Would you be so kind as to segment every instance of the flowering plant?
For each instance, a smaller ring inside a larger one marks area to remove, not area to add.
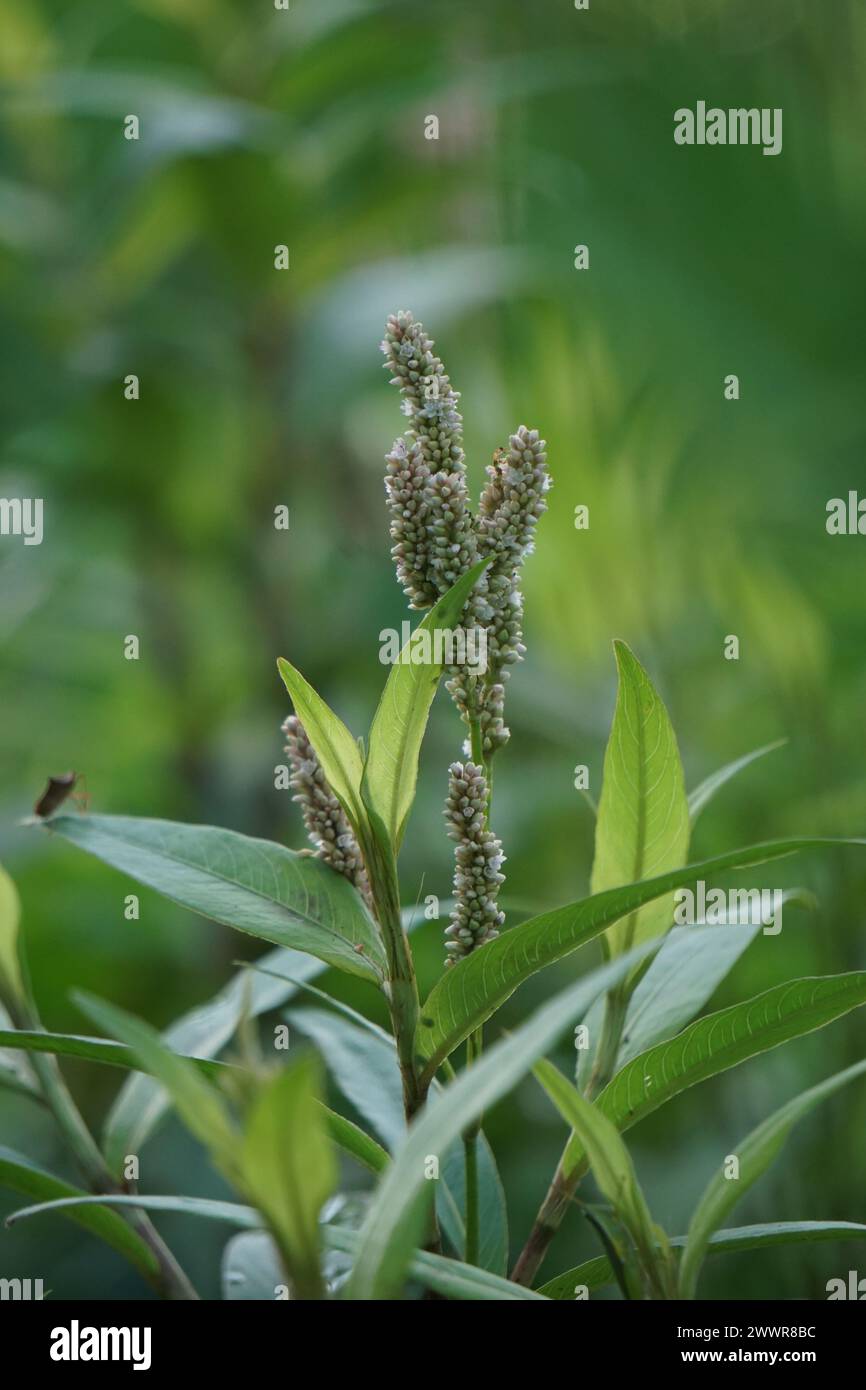
[[[189,1299],[196,1294],[151,1215],[169,1209],[235,1224],[224,1262],[226,1296],[396,1298],[426,1290],[454,1299],[525,1300],[585,1297],[611,1283],[627,1298],[692,1298],[707,1254],[787,1241],[863,1237],[863,1225],[815,1219],[726,1227],[732,1207],[776,1157],[793,1125],[819,1102],[866,1072],[862,1061],[783,1104],[719,1160],[684,1235],[671,1238],[652,1216],[622,1134],[688,1087],[825,1025],[866,1002],[866,972],[784,981],[754,998],[703,1016],[713,991],[767,922],[746,900],[715,919],[672,928],[674,893],[703,889],[706,879],[833,843],[814,838],[776,840],[687,863],[692,825],[711,796],[767,748],[748,754],[687,794],[676,738],[660,695],[627,645],[615,643],[619,685],[597,810],[591,895],[517,923],[508,923],[500,901],[505,855],[491,824],[493,760],[509,741],[504,702],[509,674],[524,653],[521,572],[549,493],[546,446],[536,430],[521,426],[494,455],[476,513],[470,509],[458,396],[423,327],[404,311],[389,318],[382,347],[409,424],[387,457],[385,486],[397,576],[425,635],[463,625],[483,632],[488,661],[445,665],[432,644],[426,660],[394,663],[365,741],[360,743],[292,664],[278,662],[295,710],[283,724],[292,785],[312,846],[301,852],[218,828],[42,808],[38,823],[176,902],[272,946],[215,999],[162,1034],[105,1000],[79,995],[80,1008],[107,1036],[52,1034],[43,1029],[18,942],[18,900],[10,879],[0,876],[0,992],[7,1014],[0,1044],[29,1063],[0,1079],[48,1105],[82,1171],[85,1186],[75,1189],[9,1149],[0,1150],[0,1182],[35,1199],[11,1220],[55,1210],[72,1217],[131,1261],[161,1295]],[[430,707],[442,675],[463,724],[463,755],[449,767],[445,815],[456,862],[444,968],[421,994],[410,941],[419,913],[403,905],[397,863],[415,795],[418,764]],[[531,1072],[565,1122],[565,1147],[534,1224],[510,1264],[507,1202],[483,1125],[484,1114]],[[241,1202],[140,1191],[142,1149],[172,1105]],[[98,1143],[80,1115],[56,1060],[67,1055],[129,1069]],[[502,1037],[496,1013],[527,979],[595,942],[604,958]],[[539,1271],[564,1216],[573,1208],[589,1222],[600,1243],[599,1257],[541,1283]],[[312,982],[329,969],[359,977],[388,1001],[389,1032]],[[338,1193],[338,1154],[373,1175],[373,1189],[357,1201]],[[290,1046],[282,1010],[303,993],[318,1004],[287,1016],[316,1048]],[[547,1057],[573,1028],[577,1058],[573,1079]],[[322,1062],[361,1123],[323,1101]],[[601,1201],[578,1198],[579,1185],[591,1172]],[[271,1035],[253,1025],[276,1016]]]

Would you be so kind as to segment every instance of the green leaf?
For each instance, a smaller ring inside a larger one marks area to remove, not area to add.
[[[866,1002],[866,972],[852,972],[834,976],[805,978],[772,987],[757,996],[697,1020],[671,1040],[659,1044],[628,1063],[598,1096],[595,1104],[621,1132],[630,1128],[686,1089],[773,1048],[822,1027]],[[562,1163],[568,1178],[587,1158],[578,1137],[571,1137]]]
[[[63,1034],[32,1030],[0,1030],[0,1047],[29,1052],[46,1053],[58,1056],[66,1056],[136,1070],[141,1066],[138,1056],[132,1048],[113,1040],[69,1034]],[[190,1063],[203,1072],[214,1074],[223,1064],[216,1061],[187,1057],[182,1059]]]
[[[680,1297],[694,1298],[700,1270],[712,1235],[744,1194],[770,1166],[781,1150],[792,1128],[817,1105],[850,1082],[866,1073],[866,1061],[862,1061],[829,1078],[789,1101],[749,1134],[734,1150],[739,1160],[739,1175],[736,1181],[726,1178],[724,1162],[711,1180],[698,1203],[689,1226],[685,1248],[680,1265]]]
[[[428,1062],[423,1075],[429,1080],[445,1058],[476,1028],[491,1016],[520,984],[541,969],[598,937],[608,926],[645,903],[727,869],[741,868],[781,858],[805,849],[840,844],[865,845],[866,839],[792,839],[760,844],[695,863],[653,879],[611,890],[545,913],[515,927],[474,952],[444,974],[422,1006],[416,1040],[417,1055]]]
[[[12,1066],[7,1065],[5,1061],[0,1061],[0,1088],[22,1095],[39,1103],[43,1103],[44,1099],[37,1084]]]
[[[390,1161],[386,1151],[358,1126],[343,1116],[320,1103],[320,1107],[324,1115],[327,1130],[333,1142],[353,1157],[375,1175],[381,1173]]]
[[[334,1154],[319,1108],[320,1064],[312,1053],[296,1058],[265,1087],[249,1114],[240,1154],[240,1173],[245,1191],[267,1217],[299,1298],[319,1298],[324,1295],[319,1258],[319,1212],[336,1185],[337,1169]]]
[[[16,885],[0,864],[0,999],[4,999],[11,1004],[24,1000],[25,992],[18,954],[18,933],[20,917],[20,904]]]
[[[313,1042],[322,1055],[339,1090],[388,1149],[393,1151],[405,1134],[401,1081],[394,1042],[385,1034],[378,1035],[326,1010],[304,1006],[287,1010],[285,1015],[292,1025]]]
[[[503,1185],[490,1143],[482,1129],[478,1137],[477,1155],[478,1245],[476,1265],[501,1276],[507,1272],[509,1249],[507,1204]],[[465,1148],[462,1142],[455,1142],[446,1151],[440,1165],[440,1177],[436,1191],[436,1210],[439,1222],[458,1258],[465,1258],[466,1169],[465,1164]]]
[[[363,1227],[361,1247],[349,1287],[353,1298],[390,1298],[400,1289],[412,1250],[420,1241],[432,1193],[426,1175],[428,1158],[444,1154],[464,1130],[508,1092],[557,1041],[564,1030],[584,1012],[598,993],[618,983],[633,964],[650,948],[646,947],[602,968],[561,992],[510,1036],[498,1042],[428,1103],[411,1127],[390,1168],[383,1174]]]
[[[158,1078],[168,1091],[181,1118],[191,1133],[207,1146],[224,1174],[234,1179],[236,1175],[236,1156],[238,1137],[225,1103],[218,1092],[201,1073],[196,1064],[171,1052],[164,1044],[159,1034],[146,1023],[116,1006],[77,990],[72,996],[84,1013],[105,1030],[118,1036],[134,1053],[142,1067]]]
[[[537,1300],[544,1296],[485,1270],[429,1252],[417,1251],[410,1257],[408,1272],[413,1280],[449,1298],[464,1300],[520,1301]],[[321,1229],[325,1245],[330,1248],[341,1250],[351,1255],[356,1254],[360,1243],[359,1233],[328,1225]]]
[[[244,968],[211,1000],[180,1018],[162,1034],[163,1043],[173,1052],[198,1058],[212,1058],[230,1041],[243,1015],[254,1018],[279,1007],[295,994],[300,983],[319,974],[327,967],[313,956],[279,947],[258,960],[253,970]],[[139,1073],[128,1078],[111,1107],[103,1129],[102,1144],[107,1163],[113,1172],[121,1174],[125,1154],[139,1153],[170,1105],[166,1090],[149,1074]]]
[[[406,1134],[401,1081],[394,1042],[388,1034],[363,1019],[363,1026],[324,1010],[305,1008],[287,1010],[289,1021],[315,1043],[340,1091],[391,1151],[399,1147]],[[505,1200],[494,1157],[483,1134],[479,1146],[479,1265],[500,1274],[507,1268],[508,1242]],[[443,1156],[436,1191],[437,1214],[443,1228],[458,1255],[465,1254],[464,1151],[459,1140]]]
[[[636,1175],[632,1161],[618,1130],[598,1108],[584,1098],[568,1080],[545,1058],[533,1067],[533,1073],[565,1120],[580,1139],[599,1189],[611,1204],[622,1225],[631,1237],[646,1281],[648,1295],[663,1297],[673,1289],[673,1271],[666,1237],[654,1223]]]
[[[700,922],[693,927],[675,927],[666,935],[658,953],[630,997],[614,1072],[659,1040],[672,1036],[698,1013],[761,929],[761,923],[708,928]],[[591,1073],[603,1021],[604,1000],[595,1004],[586,1021],[590,1045],[579,1051],[577,1076],[580,1089],[585,1090]]]
[[[60,1210],[87,1225],[87,1218],[77,1216],[78,1210],[104,1201],[106,1207],[136,1207],[142,1210],[170,1212],[223,1222],[261,1235],[262,1218],[254,1208],[239,1204],[187,1196],[110,1195],[103,1198],[79,1194],[56,1201],[49,1201],[16,1212],[7,1220],[10,1225],[20,1220]],[[446,1296],[461,1299],[538,1301],[543,1295],[482,1270],[427,1252],[416,1252],[410,1257],[409,1274],[414,1280]],[[320,1236],[326,1248],[354,1254],[360,1244],[357,1233],[330,1224],[320,1227]]]
[[[264,1231],[242,1231],[230,1239],[223,1252],[221,1271],[223,1298],[228,1301],[274,1301],[278,1288],[285,1285],[285,1275],[280,1264],[278,1251],[270,1235]]]
[[[857,1223],[826,1221],[804,1221],[760,1224],[718,1231],[710,1238],[707,1254],[714,1254],[752,1250],[768,1246],[827,1241],[864,1240],[866,1236],[866,1225]],[[538,1292],[550,1299],[570,1301],[575,1298],[576,1288],[582,1285],[589,1291],[613,1282],[614,1274],[608,1260],[602,1256],[589,1260],[556,1276],[541,1287]],[[677,1248],[685,1246],[687,1237],[681,1236],[670,1239],[671,1246]]]
[[[71,1219],[126,1258],[146,1278],[153,1278],[159,1275],[158,1261],[149,1247],[131,1228],[124,1219],[112,1211],[97,1198],[92,1198],[94,1204],[90,1210],[69,1212]],[[42,1202],[60,1198],[87,1201],[86,1195],[72,1185],[45,1171],[24,1155],[4,1146],[0,1146],[0,1185]],[[10,1226],[17,1217],[16,1213],[6,1219]]]
[[[70,1195],[43,1201],[35,1205],[17,1210],[6,1218],[6,1225],[11,1226],[21,1221],[56,1211],[70,1212],[97,1204],[106,1208],[135,1208],[145,1211],[170,1212],[175,1214],[190,1215],[231,1225],[245,1229],[260,1229],[263,1225],[263,1218],[255,1208],[232,1202],[179,1195],[111,1194],[89,1195],[70,1188]]]
[[[341,804],[354,830],[361,835],[366,824],[366,816],[361,795],[363,764],[358,743],[343,723],[299,672],[285,658],[278,658],[278,669],[331,789]]]
[[[693,826],[701,812],[712,798],[725,784],[753,762],[767,754],[778,749],[787,743],[787,739],[780,739],[757,749],[731,762],[712,774],[689,793],[688,800],[690,819]]]
[[[689,813],[676,738],[666,710],[648,676],[625,643],[614,643],[619,677],[618,696],[604,762],[603,782],[597,817],[591,888],[593,895],[679,868],[686,861],[689,839]],[[621,954],[636,944],[664,933],[671,926],[672,898],[665,895],[630,914],[609,931],[605,943],[613,956]]]
[[[66,838],[116,868],[191,910],[275,945],[307,952],[341,970],[380,982],[386,968],[377,930],[359,895],[343,877],[314,856],[294,853],[279,845],[215,827],[193,826],[159,820],[109,816],[59,815],[44,822],[46,828]]]
[[[134,1048],[112,1040],[75,1035],[17,1030],[0,1030],[0,1046],[27,1052],[45,1052],[58,1056],[70,1056],[85,1060],[136,1070],[145,1066],[145,1061]],[[387,1152],[354,1123],[322,1105],[326,1125],[333,1141],[372,1172],[379,1174],[388,1162]],[[221,1072],[231,1071],[231,1066],[217,1061],[174,1052],[175,1056],[206,1076],[218,1077]],[[165,1088],[153,1080],[160,1099],[160,1114],[169,1102]],[[29,1094],[29,1089],[23,1081],[17,1088]],[[123,1153],[138,1152],[134,1147],[128,1147]],[[167,1044],[163,1036],[160,1040],[167,1049]],[[147,1071],[146,1079],[153,1079]]]
[[[31,1065],[26,1056],[16,1049],[4,1051],[2,1042],[0,1042],[0,1087],[26,1096],[37,1103],[44,1104],[44,1097]],[[9,1014],[0,1002],[0,1027],[6,1034],[14,1032]]]
[[[627,1062],[659,1041],[673,1036],[699,1012],[762,928],[761,922],[741,923],[736,909],[721,925],[696,922],[693,926],[672,928],[629,999],[626,1021],[614,1071],[620,1070]],[[584,1089],[589,1077],[603,1018],[604,1004],[602,999],[591,1011],[586,1020],[591,1044],[579,1053],[578,1080],[580,1089]],[[800,889],[781,891],[781,904],[811,902],[811,896]]]
[[[399,849],[415,793],[420,751],[431,705],[443,670],[442,661],[418,661],[410,658],[418,635],[453,630],[458,624],[470,592],[489,562],[489,558],[480,562],[462,576],[437,602],[410,638],[390,672],[370,730],[368,754],[363,776],[362,793],[366,805],[384,827],[394,852]]]

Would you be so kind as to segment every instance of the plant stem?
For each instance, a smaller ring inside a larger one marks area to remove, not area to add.
[[[569,1175],[565,1169],[566,1145],[525,1245],[518,1258],[511,1275],[513,1281],[526,1286],[530,1285],[542,1263],[568,1209],[579,1182],[585,1171],[583,1165]],[[606,995],[604,1017],[596,1055],[585,1094],[588,1100],[593,1100],[606,1085],[614,1073],[628,1007],[629,995],[627,990],[620,988]]]
[[[44,1099],[60,1131],[66,1140],[93,1194],[121,1193],[125,1190],[114,1178],[69,1090],[56,1059],[48,1054],[34,1052],[29,1057]],[[161,1296],[171,1300],[197,1300],[198,1295],[182,1268],[146,1213],[127,1209],[119,1213],[153,1253],[160,1271],[154,1276],[144,1275]],[[16,1028],[44,1031],[33,1002],[14,1009]]]
[[[408,1124],[424,1103],[426,1091],[421,1085],[415,1050],[415,1037],[419,1014],[419,999],[413,960],[407,937],[403,929],[396,866],[393,853],[385,849],[374,829],[364,836],[362,848],[377,918],[380,926],[387,959],[388,975],[384,988],[388,1001],[402,1081],[404,1110]]]

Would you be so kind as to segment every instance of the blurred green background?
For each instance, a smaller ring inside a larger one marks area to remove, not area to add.
[[[570,0],[380,3],[375,0],[256,0],[0,0],[1,495],[45,498],[44,544],[0,538],[0,856],[20,884],[31,969],[47,1027],[89,1031],[68,997],[73,986],[105,995],[161,1026],[215,991],[254,944],[142,891],[141,921],[124,920],[122,876],[21,825],[48,773],[79,769],[94,810],[209,822],[302,845],[300,816],[273,780],[288,703],[274,669],[278,654],[295,662],[357,733],[366,729],[383,679],[377,633],[408,616],[390,566],[382,459],[402,423],[377,350],[388,311],[407,306],[425,321],[463,398],[473,491],[494,448],[521,422],[546,435],[555,486],[526,575],[528,657],[508,686],[512,741],[497,765],[496,827],[508,854],[509,896],[535,910],[583,895],[592,858],[592,815],[572,784],[575,763],[588,763],[596,795],[615,690],[611,638],[628,639],[665,696],[679,735],[689,786],[729,759],[779,736],[790,741],[727,788],[699,822],[694,849],[700,856],[784,833],[863,833],[866,820],[864,539],[826,536],[825,503],[863,482],[864,164],[866,12],[852,0],[622,0],[576,12]],[[858,1014],[684,1095],[630,1136],[656,1218],[679,1234],[720,1153],[795,1091],[864,1055],[864,1022]],[[790,976],[862,967],[866,860],[837,849],[765,870],[755,886],[807,885],[820,899],[815,913],[790,909],[781,936],[760,938],[716,998],[728,1003]],[[850,1089],[794,1135],[783,1159],[738,1209],[737,1219],[866,1218],[861,1168],[866,1093]],[[51,1218],[0,1235],[0,1274],[44,1277],[55,1297],[141,1297],[143,1289],[119,1259],[70,1224]],[[519,1249],[565,1134],[548,1102],[530,1082],[488,1117]],[[440,822],[447,767],[462,737],[450,702],[439,695],[423,757],[420,794],[401,863],[405,897],[450,891],[450,848]],[[701,1289],[710,1297],[824,1297],[824,1283],[866,1259],[860,1247],[823,1246],[719,1258],[708,1264]],[[784,108],[784,149],[676,147],[672,112],[697,103]],[[171,1122],[144,1152],[142,1188],[216,1193],[220,1184],[193,1143]],[[71,1175],[47,1118],[25,1100],[0,1096],[0,1139]],[[216,1296],[222,1232],[177,1218],[159,1222],[205,1294]],[[65,1071],[95,1124],[120,1082],[115,1073],[70,1063]],[[501,1017],[513,1022],[595,959],[589,951],[526,985]],[[544,1266],[549,1276],[597,1248],[575,1213]],[[442,923],[418,936],[423,987],[439,973]],[[365,987],[333,981],[334,990],[375,1011]],[[740,636],[740,661],[723,660],[725,635]],[[141,140],[123,139],[125,115],[140,116]],[[125,635],[140,636],[141,660],[123,659]],[[740,401],[723,399],[723,378],[738,373]],[[291,507],[290,531],[274,531],[276,505]],[[126,374],[140,376],[140,401],[123,398]],[[576,244],[590,246],[590,269],[573,269]],[[290,247],[290,270],[273,269],[278,243]],[[440,116],[440,140],[424,139],[426,115]],[[579,503],[591,508],[588,532],[572,524]]]

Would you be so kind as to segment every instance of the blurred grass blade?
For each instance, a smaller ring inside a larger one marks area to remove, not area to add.
[[[717,1231],[710,1239],[706,1254],[734,1253],[772,1246],[833,1241],[866,1240],[866,1224],[832,1221],[804,1221],[759,1224]],[[570,1301],[575,1298],[577,1286],[585,1286],[588,1292],[614,1282],[614,1274],[608,1260],[602,1256],[589,1260],[556,1276],[540,1287],[538,1292],[550,1299]],[[686,1236],[681,1236],[670,1239],[671,1246],[678,1249],[686,1245]]]
[[[500,937],[477,950],[443,975],[422,1006],[416,1041],[417,1053],[428,1062],[423,1076],[429,1080],[443,1060],[475,1029],[493,1014],[528,977],[598,937],[611,924],[647,902],[727,869],[741,868],[782,858],[805,849],[836,845],[866,845],[863,839],[801,839],[763,843],[689,865],[654,879],[614,889],[543,914],[503,933]],[[713,931],[719,928],[689,929]]]
[[[109,816],[59,815],[45,822],[46,827],[172,900],[204,916],[271,943],[309,953],[341,970],[379,982],[385,969],[384,954],[375,927],[358,894],[342,876],[313,856],[294,853],[277,844],[215,827],[187,825],[159,820]]]
[[[225,1175],[232,1177],[236,1171],[238,1136],[223,1098],[215,1088],[201,1073],[196,1064],[171,1052],[165,1045],[157,1031],[141,1020],[114,1005],[77,990],[72,996],[84,1013],[106,1031],[116,1035],[132,1050],[142,1067],[158,1078],[168,1091],[181,1119],[193,1135],[206,1145]]]
[[[691,1220],[680,1265],[680,1297],[690,1299],[694,1297],[700,1270],[712,1235],[740,1199],[770,1166],[781,1150],[792,1128],[823,1100],[866,1073],[866,1059],[838,1073],[797,1096],[774,1113],[740,1142],[735,1151],[739,1164],[737,1181],[727,1179],[724,1163],[712,1178],[698,1203]]]
[[[247,1120],[239,1157],[240,1174],[244,1189],[267,1218],[291,1278],[295,1295],[303,1300],[324,1297],[319,1248],[319,1212],[337,1184],[337,1163],[320,1109],[320,1062],[314,1054],[308,1053],[293,1060],[266,1085],[254,1103]]]
[[[285,658],[279,658],[277,664],[281,676],[331,789],[341,804],[354,830],[360,837],[367,820],[361,795],[363,768],[361,752],[355,739],[343,723],[299,672]]]
[[[10,1004],[25,999],[25,993],[18,954],[18,933],[20,917],[20,901],[15,883],[0,864],[0,1001],[5,1000]]]
[[[866,1003],[866,972],[852,972],[840,975],[788,981],[747,1000],[697,1020],[671,1040],[663,1042],[630,1061],[598,1096],[595,1103],[621,1132],[639,1122],[686,1089],[784,1043],[814,1031]],[[578,1136],[571,1136],[563,1161],[566,1176],[571,1176],[587,1159]]]
[[[424,1173],[429,1156],[443,1154],[468,1126],[512,1089],[534,1064],[585,1011],[597,994],[617,983],[649,946],[598,970],[561,992],[505,1040],[499,1041],[428,1104],[411,1127],[394,1160],[380,1182],[363,1226],[359,1253],[349,1285],[349,1296],[360,1299],[393,1297],[402,1285],[412,1250],[421,1240],[432,1194]]]
[[[787,739],[780,739],[759,748],[727,764],[708,777],[688,794],[688,804],[690,819],[693,826],[701,812],[716,793],[742,770],[758,759],[769,753],[778,749],[787,743]]]
[[[24,1155],[4,1146],[0,1146],[0,1185],[43,1203],[61,1199],[93,1203],[89,1210],[70,1210],[68,1214],[77,1224],[106,1243],[130,1262],[146,1278],[154,1279],[160,1275],[159,1264],[152,1250],[131,1228],[123,1218],[110,1210],[99,1197],[90,1198],[74,1186],[45,1171]],[[7,1220],[10,1225],[18,1217],[14,1212]]]
[[[467,571],[438,601],[413,633],[390,672],[371,727],[362,788],[365,804],[384,827],[395,854],[399,848],[415,794],[420,751],[431,705],[443,670],[443,661],[420,662],[412,657],[417,634],[430,634],[431,647],[438,633],[451,632],[457,627],[471,590],[490,561],[486,559]]]
[[[30,1053],[34,1052],[75,1058],[130,1069],[139,1070],[141,1063],[133,1048],[112,1040],[71,1034],[62,1034],[31,1030],[0,1030],[0,1046]],[[181,1058],[204,1072],[213,1073],[223,1065],[217,1061],[186,1057]]]
[[[664,705],[643,668],[625,643],[614,642],[619,679],[618,696],[604,762],[603,782],[597,815],[591,889],[593,894],[659,875],[682,866],[688,856],[689,818],[681,761],[674,731]],[[671,926],[672,901],[666,894],[619,921],[607,934],[606,945],[612,955],[620,955],[633,945],[662,934]]]
[[[53,1200],[47,1200],[16,1211],[7,1218],[7,1224],[11,1226],[21,1221],[56,1211],[73,1213],[78,1209],[98,1205],[108,1208],[137,1208],[141,1210],[170,1212],[176,1214],[191,1215],[248,1229],[261,1229],[264,1220],[254,1207],[226,1201],[177,1195],[103,1194],[95,1196],[70,1189],[70,1194]]]
[[[172,1024],[161,1036],[164,1043],[171,1051],[200,1058],[212,1058],[226,1045],[234,1034],[243,1014],[253,1018],[277,1008],[293,996],[301,983],[322,973],[326,967],[324,962],[308,954],[278,947],[255,962],[257,970],[240,970],[213,999],[195,1008]],[[111,1170],[118,1174],[122,1172],[124,1156],[130,1152],[139,1153],[170,1105],[167,1093],[151,1075],[139,1072],[127,1079],[110,1109],[103,1128],[102,1141],[104,1155]],[[281,981],[280,975],[293,977]]]

